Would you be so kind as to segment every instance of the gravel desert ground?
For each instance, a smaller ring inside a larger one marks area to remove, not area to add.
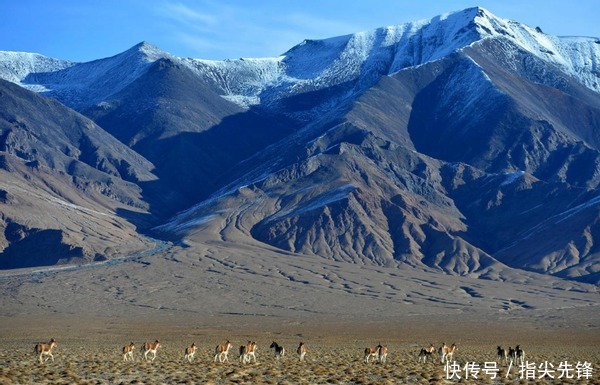
[[[51,316],[44,319],[3,319],[0,337],[0,382],[4,384],[318,384],[448,384],[452,383],[471,384],[600,384],[598,369],[600,362],[598,329],[572,328],[537,328],[523,324],[508,325],[490,320],[485,322],[461,321],[452,317],[446,320],[437,317],[380,322],[365,320],[338,324],[331,320],[283,323],[279,320],[248,316],[236,317],[237,327],[200,327],[189,319],[178,323],[174,320],[151,321],[122,318],[77,319],[72,317]],[[516,363],[507,374],[506,364],[496,359],[496,346],[501,345],[507,348],[519,343],[526,353],[526,360],[535,366],[528,375],[537,377],[529,379]],[[436,353],[426,364],[418,361],[418,350],[431,344],[438,346],[444,341],[458,345],[451,366],[442,365]],[[35,342],[47,341],[52,335],[59,344],[53,349],[54,359],[39,363],[33,351]],[[389,348],[387,363],[365,363],[363,352],[366,347],[375,347],[379,342]],[[250,340],[258,343],[257,362],[241,363],[238,358],[238,347]],[[156,340],[162,343],[153,362],[143,360],[139,349],[143,342]],[[232,342],[227,363],[214,362],[214,348],[228,340]],[[123,362],[122,347],[130,342],[136,343],[134,361]],[[285,356],[277,361],[269,346],[273,340],[287,348]],[[191,364],[183,359],[184,349],[193,343],[199,348]],[[309,352],[302,363],[295,352],[300,340],[306,343]],[[545,362],[552,371],[542,372]],[[223,319],[223,324],[234,321]],[[586,371],[584,364],[592,369]]]

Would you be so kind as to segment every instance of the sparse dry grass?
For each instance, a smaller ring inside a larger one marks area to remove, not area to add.
[[[86,338],[57,338],[58,345],[54,352],[55,362],[38,363],[33,353],[34,342],[18,337],[5,336],[0,341],[0,383],[5,384],[250,384],[449,384],[565,384],[600,385],[600,349],[594,345],[579,346],[569,342],[568,333],[564,336],[562,351],[557,351],[552,344],[523,341],[522,346],[526,348],[527,359],[537,363],[548,361],[556,366],[563,361],[575,364],[579,361],[591,362],[593,366],[593,379],[554,380],[542,379],[521,380],[515,367],[507,380],[505,367],[501,364],[498,376],[495,380],[481,373],[478,379],[447,380],[444,367],[437,356],[425,364],[417,362],[418,343],[407,340],[384,341],[389,349],[387,364],[363,363],[363,353],[365,346],[375,346],[377,342],[350,338],[346,336],[305,339],[309,352],[304,362],[300,362],[295,352],[298,342],[297,338],[282,336],[276,339],[287,348],[286,357],[275,361],[273,352],[268,349],[271,337],[255,338],[259,345],[258,363],[243,364],[238,361],[237,348],[246,341],[246,336],[231,339],[233,343],[228,363],[213,363],[215,345],[230,337],[223,335],[202,336],[182,333],[172,334],[166,333],[158,337],[162,344],[154,363],[141,360],[139,347],[143,341],[136,340],[135,362],[122,362],[121,347],[129,342],[118,333]],[[462,366],[468,362],[476,362],[483,368],[483,363],[495,360],[495,341],[475,340],[460,345],[453,359]],[[198,348],[193,364],[183,360],[184,348],[194,341]],[[147,340],[153,340],[155,336],[149,335]]]

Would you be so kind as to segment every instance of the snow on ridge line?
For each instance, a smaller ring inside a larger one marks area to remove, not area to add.
[[[322,88],[334,83],[340,83],[348,78],[349,66],[353,69],[349,75],[354,78],[359,74],[361,63],[367,60],[375,48],[390,46],[397,43],[404,36],[412,36],[435,20],[447,20],[454,14],[447,14],[433,19],[413,22],[394,27],[381,28],[375,31],[360,32],[356,34],[320,40],[320,44],[326,44],[330,57],[325,61],[328,65],[320,68],[318,73],[294,74],[292,70],[295,66],[294,59],[289,56],[294,48],[282,56],[273,58],[245,58],[234,60],[214,61],[175,57],[146,42],[140,43],[128,50],[114,56],[83,63],[71,63],[52,66],[30,66],[10,74],[0,74],[3,77],[19,83],[31,73],[47,73],[73,67],[73,71],[61,76],[62,80],[72,83],[72,87],[82,88],[82,84],[92,84],[95,78],[102,78],[115,61],[120,61],[134,54],[141,54],[143,61],[147,63],[166,57],[179,61],[191,68],[213,79],[215,83],[222,86],[223,95],[230,100],[245,105],[261,103],[258,95],[268,88],[272,88],[287,84],[292,88],[299,84],[306,84],[310,87]],[[46,84],[37,84],[27,83],[28,87],[36,91],[54,91],[58,85],[47,83],[51,80],[46,80]],[[381,31],[388,31],[384,36],[384,41],[377,46],[373,45],[374,34],[381,34]],[[136,76],[121,76],[120,81],[128,83]],[[299,60],[303,71],[308,67],[307,60]],[[308,61],[322,62],[313,58],[314,49]],[[94,86],[94,95],[101,92]],[[83,77],[78,80],[70,78]],[[61,89],[66,86],[62,82]]]
[[[41,55],[21,53],[23,59],[0,52],[0,77],[18,83],[30,73],[45,72],[38,82],[21,84],[36,92],[55,92],[58,98],[69,98],[72,90],[87,97],[82,101],[74,100],[66,104],[93,103],[101,101],[136,79],[150,63],[165,57],[177,61],[212,82],[224,98],[243,107],[272,102],[284,97],[355,81],[358,87],[368,87],[381,77],[395,73],[404,68],[415,66],[439,59],[483,39],[499,37],[509,38],[519,46],[546,61],[552,62],[593,90],[600,92],[600,84],[593,72],[600,64],[600,45],[597,40],[573,37],[563,38],[546,35],[538,29],[513,21],[496,17],[484,8],[475,7],[460,11],[447,13],[431,18],[320,40],[305,40],[278,57],[229,59],[221,61],[176,57],[147,42],[143,42],[118,55],[85,63],[74,63],[47,58]],[[128,64],[127,70],[115,77],[109,73],[120,60]],[[57,78],[46,74],[67,69]]]
[[[330,86],[354,81],[363,78],[362,86],[373,84],[381,76],[389,75],[409,66],[422,64],[429,61],[438,59],[481,38],[480,34],[468,28],[476,14],[482,12],[480,8],[472,8],[464,11],[449,13],[431,19],[427,19],[341,36],[318,40],[305,40],[278,57],[268,58],[243,58],[223,61],[188,58],[177,58],[182,62],[196,72],[210,79],[221,88],[224,97],[245,107],[263,102],[264,98],[277,98],[307,91],[322,89]]]
[[[500,252],[509,249],[523,240],[530,239],[536,235],[546,230],[549,226],[558,224],[580,213],[586,213],[590,208],[597,207],[600,211],[600,195],[592,198],[587,201],[577,205],[576,206],[554,215],[546,219],[522,234],[522,236],[515,240],[509,245],[498,251]]]
[[[32,52],[4,51],[0,51],[0,78],[18,83],[25,79],[28,75],[61,71],[72,67],[81,66],[93,66],[99,63],[111,61],[126,56],[138,53],[142,53],[142,58],[145,58],[147,62],[152,62],[171,55],[161,50],[157,47],[147,42],[142,42],[127,50],[110,57],[97,59],[86,62],[77,62],[59,59]]]
[[[283,218],[290,216],[297,216],[326,206],[338,201],[348,198],[350,193],[358,189],[358,187],[352,184],[345,184],[329,190],[309,199],[305,202],[300,202],[292,206],[279,211],[267,218],[267,222],[271,222]]]
[[[504,173],[505,179],[500,185],[501,186],[509,185],[515,182],[519,179],[524,175],[525,175],[525,171],[519,170],[514,172],[508,173]]]
[[[145,41],[123,52],[113,56],[82,63],[74,62],[65,62],[55,59],[51,59],[39,54],[26,54],[24,58],[31,58],[22,62],[14,60],[17,65],[3,62],[0,55],[0,78],[4,78],[34,92],[46,93],[72,108],[79,109],[91,106],[97,103],[104,102],[145,73],[148,67],[158,60],[164,58],[177,59]]]
[[[225,98],[245,106],[262,103],[265,99],[282,97],[358,80],[363,87],[373,83],[381,76],[390,75],[410,66],[415,66],[439,59],[481,40],[500,37],[512,39],[517,45],[538,57],[556,64],[592,90],[600,91],[600,87],[592,72],[600,62],[600,50],[594,50],[596,44],[586,51],[573,45],[590,45],[596,40],[571,38],[562,40],[557,37],[546,35],[538,29],[513,21],[499,18],[482,8],[476,7],[427,19],[321,40],[305,40],[277,58],[253,59],[244,59],[220,61],[208,61],[197,59],[188,59],[188,63],[195,63],[195,69],[210,76],[221,85]],[[256,63],[259,68],[249,69]]]
[[[554,216],[553,218],[559,218],[555,223],[559,223],[586,209],[598,205],[600,206],[600,195],[591,199],[561,213]]]
[[[24,78],[31,73],[59,71],[76,65],[77,63],[49,57],[36,53],[8,51],[0,51],[0,78],[18,84]]]
[[[600,83],[594,73],[600,65],[600,39],[592,37],[572,36],[562,36],[546,35],[539,26],[534,28],[522,23],[493,16],[491,17],[478,19],[478,23],[488,34],[486,38],[508,38],[524,50],[547,62],[553,63],[587,87],[600,93]]]

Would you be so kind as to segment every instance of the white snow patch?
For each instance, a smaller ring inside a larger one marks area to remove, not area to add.
[[[206,207],[208,204],[216,201],[216,199],[208,199],[209,202],[205,201],[195,207],[197,209],[189,209],[182,212],[177,215],[169,222],[152,229],[155,230],[169,232],[176,232],[207,223],[214,219],[221,214],[228,212],[230,210],[216,210],[207,214],[199,215],[198,212],[201,207]]]
[[[505,179],[501,184],[500,186],[503,186],[511,184],[515,182],[525,174],[525,172],[520,170],[515,172],[509,173],[504,173]]]
[[[35,53],[4,51],[0,51],[0,78],[4,79],[11,82],[19,84],[24,78],[33,73],[43,73],[59,71],[76,65],[77,63],[51,58]]]
[[[292,216],[297,216],[310,211],[324,207],[330,204],[344,199],[348,197],[349,193],[357,189],[356,185],[348,184],[343,185],[328,191],[314,198],[310,199],[306,202],[301,202],[285,209],[281,210],[270,217],[268,221],[273,221],[282,218]]]
[[[162,226],[157,227],[156,229],[176,232],[179,231],[184,230],[188,228],[201,225],[209,222],[216,217],[217,217],[217,213],[211,214],[198,217],[193,219],[194,220],[189,220],[179,224],[170,223]]]
[[[583,211],[588,209],[593,206],[600,205],[600,196],[596,196],[598,197],[593,198],[588,201],[573,208],[565,211],[555,216],[560,218],[554,223],[559,223]]]
[[[499,18],[482,8],[476,7],[423,20],[321,40],[306,40],[279,57],[263,58],[244,58],[220,61],[175,57],[145,42],[113,57],[85,63],[74,63],[45,57],[39,54],[0,51],[0,77],[27,87],[37,92],[47,92],[57,96],[62,102],[71,106],[91,105],[107,99],[143,74],[151,63],[162,58],[168,58],[186,66],[216,87],[224,98],[245,108],[256,105],[277,106],[279,101],[298,94],[339,86],[349,87],[343,98],[370,87],[382,76],[390,75],[404,69],[437,60],[483,39],[501,38],[510,40],[520,47],[545,61],[556,65],[591,89],[600,92],[600,81],[597,74],[600,69],[600,46],[598,38],[549,36],[536,29],[514,21]],[[328,100],[312,110],[301,112],[308,119],[336,105],[340,100]]]

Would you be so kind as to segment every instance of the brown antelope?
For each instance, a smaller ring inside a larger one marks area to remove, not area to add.
[[[299,356],[299,360],[302,361],[303,361],[307,352],[306,345],[305,346],[304,342],[300,342],[298,347],[297,349],[297,353]]]
[[[365,348],[364,355],[364,362],[367,363],[369,362],[369,358],[373,357],[376,361],[377,361],[379,354],[381,348],[382,348],[381,344],[380,344],[374,348],[369,347]]]
[[[226,361],[229,362],[228,357],[228,353],[231,346],[231,344],[229,340],[227,340],[225,344],[221,344],[217,346],[216,345],[215,351],[214,362],[216,362],[218,358],[221,363]]]
[[[274,349],[276,359],[278,359],[284,356],[285,354],[285,347],[278,345],[274,340],[270,346],[270,348]]]
[[[457,346],[453,343],[449,348],[444,342],[440,348],[439,348],[438,352],[441,357],[441,362],[444,363],[445,361],[448,362],[453,358],[453,354],[457,348]]]
[[[246,354],[245,360],[249,363],[251,360],[251,358],[253,358],[255,363],[256,363],[256,354],[255,356],[258,347],[257,346],[256,342],[252,341],[248,341],[247,345],[245,350],[246,350],[245,354]]]
[[[240,362],[245,363],[249,363],[251,360],[251,358],[254,358],[254,362],[256,362],[256,358],[255,354],[257,349],[257,345],[256,342],[250,341],[248,341],[246,345],[244,345],[240,346],[240,353],[239,358]]]
[[[430,347],[426,348],[421,348],[421,349],[418,356],[418,360],[420,363],[422,357],[423,360],[423,363],[425,363],[428,356],[430,356],[435,352],[435,348],[433,344],[430,344]]]
[[[128,361],[129,358],[132,361],[134,361],[133,353],[135,349],[135,345],[132,341],[130,344],[126,345],[122,348],[123,356],[123,361]]]
[[[40,363],[42,363],[42,356],[48,356],[52,359],[54,363],[54,359],[52,354],[52,350],[57,344],[54,338],[52,338],[49,342],[48,344],[40,343],[36,344],[34,349],[35,353],[38,357]],[[44,362],[48,360],[48,357],[44,360]]]
[[[184,354],[184,360],[188,360],[191,363],[193,359],[197,349],[195,343],[191,343],[193,344],[191,346],[186,348]]]
[[[388,351],[388,349],[386,345],[382,346],[380,345],[378,357],[378,361],[381,363],[386,363]]]
[[[148,360],[148,354],[151,353],[154,355],[150,361],[153,362],[156,357],[157,351],[158,347],[159,348],[160,344],[159,340],[155,340],[155,342],[153,343],[145,342],[142,347],[142,352],[145,360]]]

